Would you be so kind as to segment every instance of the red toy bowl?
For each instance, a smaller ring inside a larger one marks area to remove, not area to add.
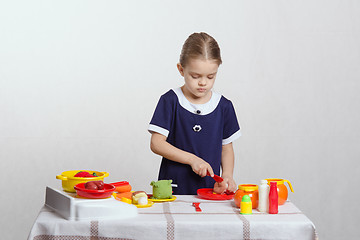
[[[113,184],[108,184],[104,183],[104,189],[102,190],[98,190],[86,189],[84,185],[86,184],[84,183],[80,183],[76,185],[75,184],[74,188],[76,191],[77,195],[81,196],[81,197],[97,199],[106,198],[110,197],[115,190],[115,186],[111,185]]]
[[[230,194],[220,194],[214,193],[212,188],[201,188],[203,189],[198,189],[197,192],[198,197],[209,200],[230,200],[234,198],[234,193]]]

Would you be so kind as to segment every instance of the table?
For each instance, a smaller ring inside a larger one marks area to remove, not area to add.
[[[122,219],[92,220],[70,221],[65,219],[58,215],[51,209],[44,206],[37,217],[29,235],[27,240],[103,240],[158,239],[205,239],[209,240],[214,239],[245,239],[249,240],[262,239],[317,239],[317,234],[314,225],[292,202],[288,201],[283,205],[279,206],[279,214],[273,215],[274,214],[261,213],[254,209],[252,215],[241,215],[233,200],[221,201],[216,201],[204,200],[192,195],[178,195],[174,202],[155,203],[151,208],[138,208],[139,214],[136,218]],[[201,212],[196,212],[194,206],[192,206],[192,202],[200,202]]]

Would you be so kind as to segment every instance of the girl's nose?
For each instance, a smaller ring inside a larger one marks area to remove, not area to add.
[[[202,86],[206,85],[206,79],[204,78],[200,78],[200,79],[198,83],[198,84]]]

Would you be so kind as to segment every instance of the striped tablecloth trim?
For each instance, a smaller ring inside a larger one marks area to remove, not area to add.
[[[99,230],[98,232],[99,222],[97,221],[91,221],[90,224],[90,236],[69,235],[38,235],[33,238],[35,240],[133,240],[135,239],[125,238],[119,238],[107,237],[103,237],[99,236]]]
[[[164,202],[166,203],[163,203],[163,213],[165,216],[167,223],[167,239],[170,240],[174,240],[175,238],[175,227],[174,220],[172,216],[172,214],[170,210],[170,207],[168,202]]]

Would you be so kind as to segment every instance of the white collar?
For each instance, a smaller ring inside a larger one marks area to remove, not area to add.
[[[210,113],[215,110],[219,103],[221,98],[220,94],[213,91],[212,90],[212,95],[210,100],[206,103],[202,104],[194,104],[189,101],[185,96],[182,91],[180,87],[179,88],[173,89],[172,90],[174,91],[178,98],[180,105],[187,110],[192,113],[199,115],[206,115]]]

